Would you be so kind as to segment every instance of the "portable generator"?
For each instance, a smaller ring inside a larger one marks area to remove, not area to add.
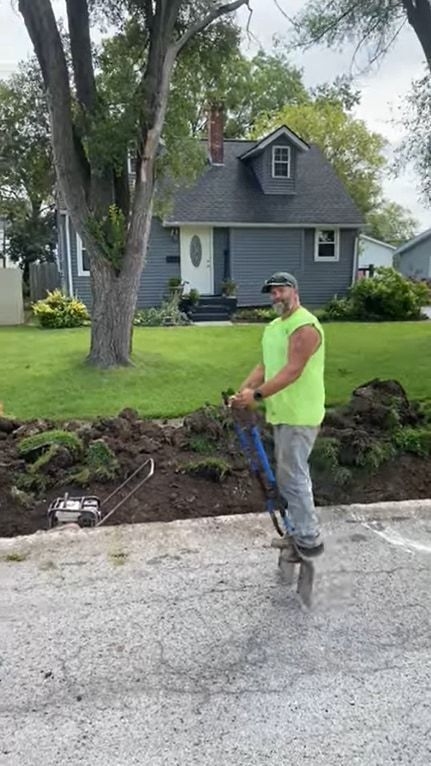
[[[100,499],[95,496],[69,497],[67,493],[61,498],[56,498],[50,505],[48,511],[48,525],[51,529],[61,525],[72,523],[78,524],[81,528],[88,527],[95,527],[101,520],[102,516]]]

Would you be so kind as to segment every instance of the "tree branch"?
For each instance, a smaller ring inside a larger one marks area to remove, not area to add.
[[[305,41],[298,46],[308,48],[317,43],[323,40],[327,34],[337,28],[341,21],[342,21],[358,8],[362,5],[362,0],[355,0],[351,6],[350,6],[334,20],[329,23],[326,27],[317,34],[307,41]]]
[[[190,27],[174,45],[175,55],[177,55],[194,35],[202,31],[214,21],[224,15],[232,13],[246,4],[249,8],[249,0],[236,0],[234,1],[220,6],[208,12],[205,16]]]
[[[97,96],[92,56],[90,33],[88,5],[87,0],[66,0],[71,48],[76,90],[78,100],[86,111],[92,111],[96,104]]]
[[[293,17],[289,16],[285,10],[282,7],[279,1],[280,0],[274,0],[274,3],[277,8],[280,12],[297,30],[298,31],[300,31],[301,27],[296,21]]]

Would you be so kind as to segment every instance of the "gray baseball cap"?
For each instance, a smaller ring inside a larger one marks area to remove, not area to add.
[[[284,286],[291,287],[297,290],[298,288],[298,283],[296,279],[292,274],[285,272],[275,272],[270,278],[266,280],[262,288],[261,293],[269,293],[272,287]]]

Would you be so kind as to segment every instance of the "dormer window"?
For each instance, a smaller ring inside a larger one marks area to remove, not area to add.
[[[274,145],[272,149],[272,178],[287,179],[291,177],[291,151],[289,146]]]

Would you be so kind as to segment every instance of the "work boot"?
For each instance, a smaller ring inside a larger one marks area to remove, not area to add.
[[[323,542],[319,542],[313,545],[305,545],[295,540],[295,547],[300,556],[306,559],[312,559],[317,557],[324,552],[324,546]]]
[[[280,561],[287,563],[300,563],[301,559],[297,551],[295,542],[293,537],[287,533],[281,538],[276,538],[272,540],[271,547],[276,548],[280,550]]]

